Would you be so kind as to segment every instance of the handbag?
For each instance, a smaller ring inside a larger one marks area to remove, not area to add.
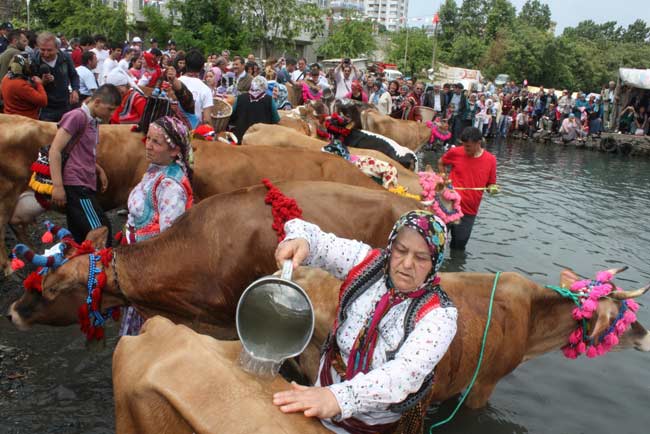
[[[32,173],[28,186],[35,192],[35,196],[40,205],[47,209],[51,207],[51,197],[53,189],[50,166],[49,154],[51,143],[41,148],[35,162],[33,162],[30,169]],[[71,152],[81,139],[87,130],[88,123],[85,123],[82,131],[69,141],[61,153],[62,158],[61,169],[62,173]]]

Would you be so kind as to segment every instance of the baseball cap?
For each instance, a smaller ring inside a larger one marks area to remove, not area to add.
[[[167,44],[170,45],[176,45],[176,44],[175,40],[171,39],[169,40],[168,40]]]
[[[150,43],[156,43],[158,42],[156,38],[151,38],[150,41]]]
[[[142,39],[140,37],[136,36],[134,38],[133,36],[132,42],[135,43],[142,43]]]
[[[0,30],[13,30],[13,25],[9,22],[5,22],[1,24],[0,25]]]

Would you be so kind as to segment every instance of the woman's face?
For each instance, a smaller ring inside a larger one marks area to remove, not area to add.
[[[397,92],[397,87],[398,87],[396,83],[392,82],[391,82],[389,86],[389,90],[391,94],[392,92],[393,94]]]
[[[211,71],[209,71],[205,73],[204,79],[205,83],[209,86],[212,87],[215,85],[215,76],[213,72]]]
[[[143,59],[139,58],[134,62],[134,68],[137,69],[141,69],[142,67],[142,60]]]
[[[415,290],[423,283],[433,268],[431,256],[427,243],[418,232],[410,228],[406,227],[401,229],[393,244],[392,249],[389,266],[389,275],[397,290],[401,292],[411,292]]]
[[[146,158],[149,162],[160,165],[169,165],[179,153],[179,148],[177,147],[170,149],[169,145],[167,144],[163,130],[157,124],[151,124],[147,136],[145,143]]]
[[[164,54],[161,60],[161,66],[163,67],[167,67],[169,64],[169,56]]]
[[[278,99],[279,95],[279,89],[276,85],[276,87],[274,87],[272,91],[272,95],[273,99]]]
[[[186,65],[186,61],[184,60],[178,60],[177,65],[178,65],[178,69],[180,70],[184,69]]]

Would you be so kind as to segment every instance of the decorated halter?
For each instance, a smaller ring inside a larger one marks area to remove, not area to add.
[[[288,221],[293,219],[302,217],[302,210],[298,205],[296,200],[285,195],[275,186],[271,183],[269,179],[265,178],[262,181],[268,191],[265,197],[265,203],[271,205],[272,209],[273,221],[272,228],[276,231],[279,243],[285,238],[284,224]]]
[[[34,291],[42,293],[42,279],[50,268],[55,269],[66,263],[70,258],[89,253],[89,272],[87,284],[88,294],[86,301],[79,309],[78,316],[82,331],[89,340],[95,339],[100,340],[105,336],[103,327],[106,320],[111,317],[115,320],[119,320],[120,310],[109,308],[104,315],[100,310],[102,291],[106,284],[106,275],[105,271],[113,255],[111,248],[106,248],[99,251],[95,250],[90,240],[86,240],[81,244],[75,243],[69,230],[46,221],[45,225],[47,230],[40,239],[44,243],[51,243],[56,238],[62,241],[46,251],[44,255],[35,254],[30,248],[23,244],[16,245],[11,254],[12,261],[11,265],[14,270],[24,267],[25,263],[18,258],[18,254],[33,264],[38,266],[37,270],[29,274],[22,283],[26,291]],[[75,254],[67,258],[63,255],[68,245],[76,249]],[[97,265],[99,261],[103,266],[105,270],[100,270]]]
[[[438,174],[431,172],[419,172],[419,181],[422,188],[422,201],[431,207],[431,210],[447,224],[459,220],[463,215],[460,204],[461,200],[459,193],[455,190],[450,182],[447,183],[447,187],[438,192],[438,186],[444,183],[444,179]],[[451,209],[447,209],[442,202],[443,199],[451,203],[452,205]]]
[[[636,315],[639,305],[632,299],[622,300],[620,310],[611,325],[597,337],[590,337],[588,333],[588,321],[597,310],[601,299],[621,289],[615,286],[611,281],[613,274],[609,271],[599,271],[594,280],[582,280],[574,282],[568,289],[547,285],[546,287],[555,291],[564,297],[572,300],[576,305],[572,312],[573,317],[579,324],[569,337],[568,344],[561,348],[566,358],[574,359],[583,354],[590,358],[601,356],[608,352],[619,343],[619,339],[636,320]]]

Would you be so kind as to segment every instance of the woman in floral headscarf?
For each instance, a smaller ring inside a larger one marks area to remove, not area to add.
[[[142,241],[152,237],[167,229],[179,217],[192,206],[193,195],[190,183],[192,175],[190,134],[185,124],[179,118],[164,116],[150,124],[145,143],[146,157],[150,164],[142,179],[131,192],[128,199],[129,214],[120,239],[121,244],[130,244]],[[125,309],[119,335],[137,335],[144,320],[132,306]]]
[[[346,94],[345,97],[346,98],[359,101],[366,103],[368,102],[368,95],[364,92],[361,84],[358,80],[354,80],[351,85],[351,91]]]
[[[319,417],[327,428],[337,433],[354,432],[393,432],[402,414],[424,397],[432,385],[434,369],[446,352],[456,332],[457,310],[439,285],[438,271],[443,263],[447,229],[432,212],[416,210],[404,214],[393,227],[386,250],[374,249],[362,242],[344,239],[322,232],[317,226],[298,219],[290,220],[285,224],[286,238],[277,248],[275,255],[278,263],[291,258],[295,267],[301,264],[324,268],[339,279],[344,279],[336,318],[322,356],[317,384],[313,387],[293,385],[292,390],[276,393],[272,401],[284,412],[303,412],[307,416]]]
[[[280,120],[276,104],[272,97],[267,94],[268,83],[264,77],[258,75],[252,80],[249,93],[243,93],[238,96],[233,105],[233,112],[229,121],[235,125],[235,134],[240,143],[248,128],[255,123],[264,123],[269,124],[278,123]]]

